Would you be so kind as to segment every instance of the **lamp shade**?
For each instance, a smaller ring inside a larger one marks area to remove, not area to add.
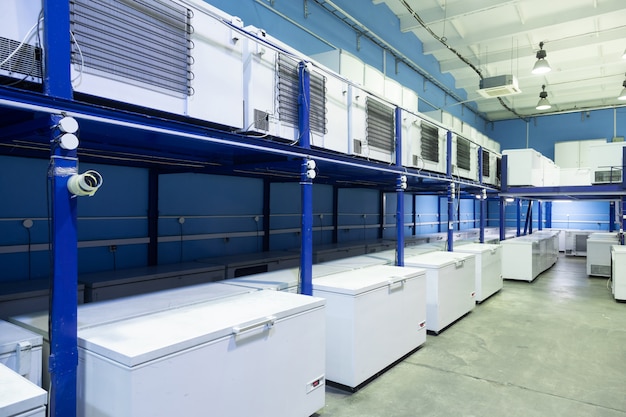
[[[534,74],[542,74],[547,73],[551,71],[551,68],[548,62],[544,59],[538,59],[535,64],[531,72]]]

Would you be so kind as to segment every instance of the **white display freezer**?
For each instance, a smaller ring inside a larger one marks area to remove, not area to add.
[[[476,293],[475,300],[480,303],[503,288],[502,267],[502,260],[501,245],[497,244],[491,244],[469,243],[469,244],[454,245],[454,252],[469,253],[476,255],[475,289]]]
[[[591,276],[610,277],[611,275],[611,246],[619,244],[617,233],[604,233],[600,232],[590,234],[587,240],[587,275]]]
[[[589,236],[595,232],[588,230],[566,230],[562,231],[564,243],[564,251],[566,256],[587,256],[587,240]]]
[[[78,280],[85,285],[85,302],[99,301],[157,291],[221,280],[225,278],[225,267],[221,265],[206,265],[196,262],[168,264],[93,273],[80,275]]]
[[[234,278],[254,274],[273,271],[287,268],[298,267],[300,264],[300,252],[278,251],[271,251],[269,252],[258,252],[241,254],[199,259],[198,262],[216,265],[225,265],[225,270],[226,278]]]
[[[156,292],[117,299],[85,304],[78,307],[77,314],[77,326],[78,330],[115,322],[126,319],[185,306],[238,295],[253,291],[253,289],[216,283],[203,284]],[[10,317],[9,321],[21,327],[40,335],[43,339],[42,351],[43,355],[40,377],[44,387],[49,386],[48,362],[50,351],[48,328],[48,310]]]
[[[552,266],[557,261],[559,244],[558,239],[559,231],[543,231],[528,235],[509,239],[499,242],[502,246],[502,274],[504,279],[519,280],[531,282],[540,274]]]
[[[161,417],[201,415],[227,417],[255,416],[260,417],[308,417],[325,405],[325,301],[319,298],[276,291],[256,291],[240,295],[188,306],[85,329],[79,331],[78,414],[85,417],[107,416],[126,417]]]
[[[0,416],[5,417],[46,417],[47,392],[36,385],[2,364],[0,364]]]
[[[42,382],[41,377],[42,373],[42,337],[35,333],[5,321],[0,321],[0,363],[37,385],[41,386]]]
[[[317,265],[322,266],[337,267],[345,269],[358,269],[378,265],[384,265],[389,263],[387,259],[379,258],[374,257],[376,256],[363,255],[355,256],[322,263]]]
[[[5,318],[14,315],[28,313],[43,310],[49,308],[50,281],[47,279],[39,279],[35,280],[24,280],[5,282],[0,283],[0,318]],[[79,283],[77,290],[77,300],[78,304],[84,303],[84,284]]]
[[[355,390],[403,357],[423,344],[426,339],[426,282],[424,269],[378,265],[313,279],[313,295],[326,298],[326,374],[327,380],[350,390]]]
[[[612,281],[612,293],[615,299],[619,301],[626,301],[626,246],[622,245],[613,245],[611,248]]]
[[[409,257],[405,259],[405,267],[417,267],[426,269],[427,285],[427,317],[426,324],[427,330],[437,334],[462,317],[473,310],[475,306],[475,256],[471,254],[437,251]]]

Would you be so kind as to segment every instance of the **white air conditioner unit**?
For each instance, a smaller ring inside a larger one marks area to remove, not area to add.
[[[491,98],[512,95],[521,93],[521,89],[519,87],[517,78],[512,75],[502,75],[481,79],[479,83],[479,90],[476,91],[482,96],[486,98]]]

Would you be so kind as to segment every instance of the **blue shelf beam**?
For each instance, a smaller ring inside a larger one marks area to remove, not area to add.
[[[405,212],[404,195],[404,191],[407,186],[407,177],[403,174],[399,174],[396,179],[396,198],[397,202],[396,213],[396,266],[404,266],[404,248],[405,244],[404,233],[404,216]],[[396,159],[396,165],[400,170],[402,167],[402,110],[396,106],[395,115]]]
[[[455,182],[450,182],[448,186],[447,205],[448,222],[447,227],[447,251],[453,251],[453,238],[454,218],[455,212],[454,207],[456,188]],[[452,132],[448,130],[446,137],[446,175],[451,181],[452,177]]]

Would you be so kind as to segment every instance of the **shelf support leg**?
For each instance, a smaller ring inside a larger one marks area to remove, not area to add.
[[[306,295],[312,295],[312,275],[313,207],[313,203],[312,180],[315,176],[315,162],[307,158],[302,158],[300,183],[301,185],[301,211],[302,215],[301,224],[301,236],[300,293]],[[310,149],[310,135],[309,114],[310,92],[310,73],[306,62],[300,62],[298,66],[299,88],[298,102],[299,138],[300,146],[304,149]]]

